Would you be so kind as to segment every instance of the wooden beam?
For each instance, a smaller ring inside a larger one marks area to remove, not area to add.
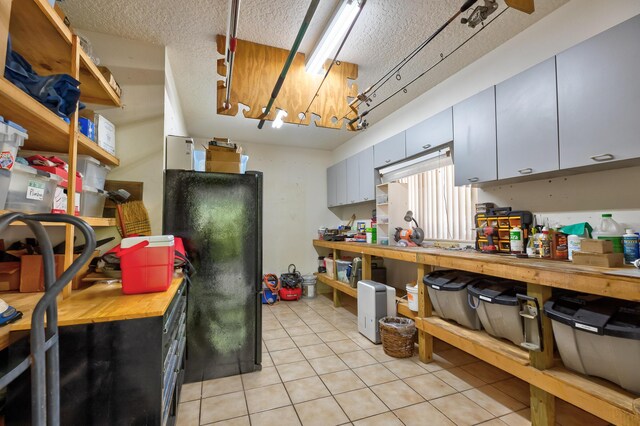
[[[423,264],[418,264],[417,272],[418,294],[418,300],[419,308],[418,317],[423,318],[431,317],[433,315],[432,306],[427,289],[423,282],[423,278],[426,273],[432,269],[431,267]],[[419,359],[423,362],[427,363],[433,361],[433,336],[423,330],[419,330],[418,333],[419,355]]]
[[[362,279],[365,280],[371,280],[372,278],[371,261],[372,256],[368,254],[364,254],[362,257]]]
[[[70,118],[68,154],[68,179],[67,194],[68,198],[67,205],[67,214],[71,215],[75,215],[76,174],[77,162],[78,117],[79,117],[78,107]],[[65,247],[64,270],[68,269],[71,265],[73,261],[74,243],[74,227],[68,224],[65,228]],[[71,61],[71,75],[78,80],[80,71],[80,49],[79,37],[74,34],[72,38]],[[67,298],[71,295],[72,287],[70,281],[67,286],[63,289],[62,298]]]
[[[2,75],[4,75],[4,71],[6,63],[6,56],[7,42],[9,30],[11,11],[12,0],[0,0],[0,70],[3,70]]]
[[[340,259],[340,254],[341,256],[340,250],[333,249],[333,260],[334,258],[333,267],[333,275],[337,282],[338,275],[337,270],[337,260]],[[341,295],[339,290],[335,287],[333,287],[333,303],[336,308],[342,306],[341,299]]]

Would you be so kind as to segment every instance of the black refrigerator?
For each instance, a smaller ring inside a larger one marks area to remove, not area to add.
[[[164,182],[163,234],[182,237],[189,260],[195,269],[188,288],[185,382],[189,383],[250,372],[260,369],[261,353],[262,223],[262,172],[250,172],[239,174],[213,173],[178,170],[165,170]]]

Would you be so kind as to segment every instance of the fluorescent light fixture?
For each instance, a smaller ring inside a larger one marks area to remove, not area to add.
[[[284,118],[288,116],[287,112],[284,110],[280,109],[277,114],[276,117],[272,123],[272,128],[274,128],[278,129],[282,127],[284,122],[283,121]]]
[[[313,74],[321,74],[324,65],[327,59],[333,57],[339,44],[343,39],[356,17],[360,8],[360,3],[356,0],[341,0],[341,1],[319,41],[308,58],[306,65],[306,72]]]

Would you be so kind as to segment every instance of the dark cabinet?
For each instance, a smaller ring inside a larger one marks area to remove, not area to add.
[[[186,343],[186,286],[183,282],[163,316],[158,316],[127,320],[94,323],[60,327],[60,381],[61,425],[157,425],[174,424],[184,370],[184,359]],[[30,425],[30,411],[31,397],[29,374],[26,373],[7,388],[6,425]],[[28,348],[28,337],[9,347],[9,359],[19,359]]]

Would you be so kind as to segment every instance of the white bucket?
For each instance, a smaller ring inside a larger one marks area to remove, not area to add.
[[[302,288],[303,292],[302,297],[305,298],[310,299],[315,298],[316,294],[316,284],[314,281],[313,283],[303,282],[302,284]]]
[[[418,286],[407,285],[406,288],[407,294],[408,306],[411,311],[418,312],[419,308],[418,299]]]

